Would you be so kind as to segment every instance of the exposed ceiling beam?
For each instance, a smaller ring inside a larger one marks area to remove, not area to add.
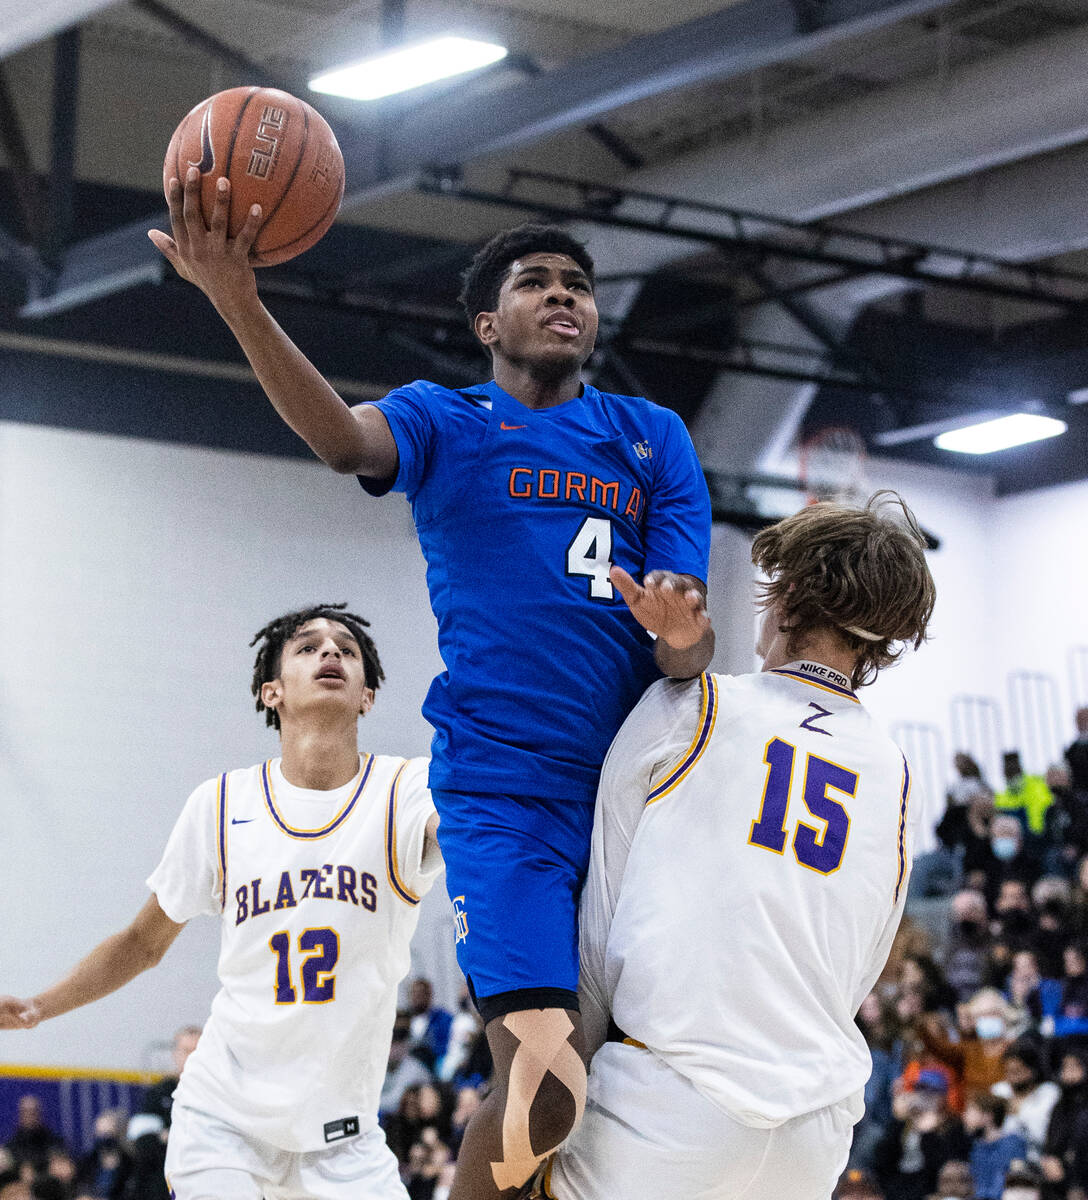
[[[1088,302],[1088,274],[1054,270],[906,239],[816,222],[807,224],[704,202],[690,202],[682,198],[597,185],[546,173],[511,170],[509,184],[496,192],[467,186],[453,175],[434,174],[422,177],[418,185],[424,192],[525,211],[559,222],[587,222],[660,238],[705,245],[741,255],[742,270],[752,275],[751,265],[766,259],[834,267],[846,273],[893,277],[962,291],[1081,310]]]
[[[711,81],[739,76],[947,6],[951,0],[863,0],[864,15],[858,16],[859,0],[830,0],[821,6],[822,29],[802,33],[796,6],[789,0],[743,0],[727,8],[658,32],[633,38],[620,46],[581,57],[516,87],[481,96],[470,93],[444,98],[442,105],[427,105],[398,123],[396,145],[380,177],[369,164],[352,163],[363,170],[349,170],[345,207],[365,200],[374,188],[386,192],[395,182],[408,186],[420,167],[460,162],[523,145],[577,125],[585,125],[629,103]]]
[[[190,21],[157,0],[131,0],[131,4],[178,34],[187,41],[201,48],[213,58],[226,63],[239,72],[250,83],[273,87],[284,87],[284,82],[259,63],[210,34],[206,30]]]
[[[874,236],[927,240],[939,229],[941,242],[958,249],[1024,262],[1088,243],[1088,210],[1078,202],[1088,161],[1088,123],[1083,102],[1083,64],[1088,53],[1088,28],[1081,27],[1027,42],[954,69],[914,79],[750,137],[713,144],[634,174],[626,182],[629,186],[771,213],[797,221],[831,219]],[[725,375],[711,390],[694,433],[703,463],[743,467],[779,465],[815,389],[738,385]],[[580,229],[604,274],[634,264],[650,272],[677,255],[662,239],[610,230],[597,233],[583,222]],[[873,283],[886,289],[904,286],[893,278],[870,278],[816,295],[821,308],[846,322],[873,298]],[[758,307],[741,332],[756,337],[766,322],[770,341],[793,335],[786,320]],[[609,313],[621,319],[637,293],[637,285],[614,290]],[[767,413],[783,414],[768,424]]]
[[[470,92],[464,99],[447,98],[406,115],[396,126],[385,153],[377,157],[372,133],[342,139],[350,191],[345,198],[345,209],[373,194],[408,187],[421,167],[436,163],[463,161],[524,144],[572,126],[589,124],[616,108],[633,101],[712,80],[737,76],[885,26],[941,9],[952,0],[862,0],[867,15],[857,17],[859,0],[829,0],[820,6],[824,27],[814,33],[800,33],[797,13],[790,0],[744,0],[725,9],[654,34],[637,37],[610,51],[583,56],[541,76],[482,96]],[[130,274],[147,270],[157,254],[146,238],[147,224],[164,218],[158,213],[147,222],[135,222],[123,232]],[[63,271],[55,293],[48,301],[49,312],[72,306],[87,294],[85,273],[82,269],[78,287],[70,290]],[[46,311],[44,298],[24,315]],[[121,240],[113,242],[113,269]],[[118,282],[126,278],[126,271],[115,271]]]
[[[0,0],[0,57],[5,57],[25,47],[79,23],[98,11],[112,6],[118,0],[35,0],[35,4],[22,0]]]
[[[1088,25],[1033,40],[945,72],[937,71],[767,131],[763,135],[718,142],[643,171],[628,181],[630,186],[763,211],[798,220],[830,218],[1024,158],[1088,141],[1088,111],[1084,103],[1084,64],[1088,54]]]

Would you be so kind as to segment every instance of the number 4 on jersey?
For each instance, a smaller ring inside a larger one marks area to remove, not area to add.
[[[586,517],[568,548],[566,573],[571,576],[586,576],[590,579],[589,594],[592,599],[611,601],[614,597],[614,587],[609,578],[609,572],[612,565],[612,525],[609,519],[598,517]]]

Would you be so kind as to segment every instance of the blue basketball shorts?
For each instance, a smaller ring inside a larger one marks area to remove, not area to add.
[[[447,889],[454,908],[457,959],[484,1019],[521,1008],[575,1007],[579,968],[577,939],[579,898],[588,868],[594,804],[534,797],[435,790],[432,794],[441,819],[438,836],[446,866]]]

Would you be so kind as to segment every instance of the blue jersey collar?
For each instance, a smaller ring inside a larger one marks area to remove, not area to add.
[[[490,380],[461,390],[470,395],[486,396],[492,403],[505,401],[524,409],[524,405],[514,397],[504,391],[494,380]],[[595,399],[597,395],[596,390],[588,384],[583,382],[581,396],[571,397],[571,400],[544,410],[527,410],[534,411],[550,412],[563,408],[574,401],[581,399]]]

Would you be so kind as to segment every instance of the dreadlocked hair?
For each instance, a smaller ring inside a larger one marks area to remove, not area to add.
[[[359,645],[366,685],[375,692],[385,677],[374,642],[365,631],[369,626],[369,621],[347,610],[346,603],[334,604],[320,604],[275,618],[255,634],[249,643],[251,647],[260,642],[255,661],[251,690],[256,699],[256,711],[266,713],[266,725],[280,730],[280,719],[276,709],[267,709],[261,697],[262,685],[278,677],[281,667],[281,658],[283,647],[299,629],[311,621],[322,618],[339,623],[347,629]]]
[[[476,254],[462,275],[462,287],[459,300],[465,311],[470,329],[474,329],[476,316],[481,312],[491,312],[497,307],[500,290],[511,263],[528,254],[549,252],[567,255],[584,271],[592,284],[594,275],[594,263],[584,244],[560,226],[541,223],[527,222],[495,235]]]
[[[935,586],[925,558],[926,539],[911,511],[894,491],[875,492],[863,509],[827,502],[814,504],[760,532],[753,541],[752,560],[768,578],[761,585],[760,608],[778,605],[784,621],[779,630],[788,635],[788,651],[795,654],[808,632],[832,626],[858,656],[851,680],[855,688],[871,683],[878,671],[896,662],[908,644],[917,649],[927,637],[927,628],[935,602]]]

